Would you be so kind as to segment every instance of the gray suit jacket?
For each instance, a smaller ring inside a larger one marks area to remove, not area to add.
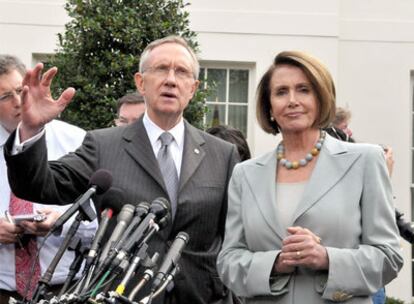
[[[282,227],[277,220],[278,216],[277,202],[275,196],[276,150],[261,157],[237,165],[229,185],[229,208],[227,218],[225,240],[218,259],[219,274],[225,284],[238,295],[244,297],[246,303],[281,303],[285,304],[320,303],[328,303],[332,301],[346,301],[346,303],[372,303],[369,295],[395,278],[403,263],[400,253],[398,233],[395,221],[391,189],[383,154],[378,146],[363,144],[343,143],[327,135],[326,139],[315,167],[290,225],[306,227],[320,236],[329,256],[329,271],[316,271],[299,266],[294,273],[270,277],[273,264],[282,246],[282,240],[287,236],[286,227]]]
[[[151,251],[158,251],[162,256],[168,249],[167,245],[179,231],[186,231],[190,237],[190,241],[183,253],[180,262],[181,270],[175,279],[175,288],[166,297],[165,303],[212,303],[219,302],[228,295],[218,276],[216,269],[216,258],[221,246],[224,233],[224,225],[227,206],[227,186],[234,166],[238,159],[235,146],[216,138],[185,123],[185,138],[178,199],[178,205],[175,221],[157,234],[150,242]],[[67,155],[55,162],[47,163],[45,142],[41,139],[22,153],[12,156],[8,154],[15,136],[10,137],[5,150],[9,171],[9,180],[14,192],[19,196],[30,200],[54,203],[59,202],[64,204],[73,202],[79,194],[87,190],[89,178],[98,169],[103,168],[111,171],[113,178],[113,186],[121,189],[126,197],[120,204],[129,203],[136,204],[142,201],[150,202],[157,197],[168,197],[161,173],[141,118],[134,124],[124,127],[103,129],[88,132],[82,146],[74,153]],[[96,202],[99,208],[100,201],[98,196]]]

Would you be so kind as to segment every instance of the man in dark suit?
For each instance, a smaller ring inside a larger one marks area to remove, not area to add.
[[[146,48],[141,56],[139,72],[135,76],[136,86],[146,101],[146,112],[136,123],[123,127],[89,131],[82,145],[75,153],[66,155],[58,161],[47,163],[45,142],[42,133],[43,125],[60,114],[75,94],[74,88],[66,89],[56,101],[50,96],[50,84],[57,71],[54,67],[42,75],[43,66],[39,64],[27,74],[24,80],[22,121],[18,130],[10,136],[5,153],[9,169],[9,179],[14,192],[21,197],[36,201],[70,203],[81,193],[87,190],[89,178],[98,169],[103,168],[113,172],[113,186],[121,188],[125,195],[124,203],[150,202],[157,197],[169,197],[172,202],[173,215],[170,224],[150,241],[151,250],[164,254],[168,249],[167,244],[181,231],[188,232],[190,240],[182,255],[180,262],[181,270],[174,280],[174,289],[155,300],[159,303],[224,303],[230,295],[219,280],[216,269],[216,258],[222,243],[227,205],[227,185],[234,166],[238,159],[235,147],[191,126],[183,118],[183,112],[197,89],[199,64],[193,51],[181,37],[170,36],[153,42]],[[160,135],[167,130],[174,138],[168,148],[177,171],[178,185],[175,193],[171,191],[163,177],[157,157],[162,147]]]

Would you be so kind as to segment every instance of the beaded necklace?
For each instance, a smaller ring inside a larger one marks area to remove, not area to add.
[[[322,147],[326,135],[325,131],[321,131],[320,136],[320,137],[315,145],[311,150],[310,152],[306,154],[305,158],[301,159],[298,161],[290,161],[285,158],[285,149],[282,141],[281,143],[280,143],[277,148],[277,159],[283,167],[284,166],[287,170],[294,169],[298,169],[298,168],[306,166],[312,159],[318,155]]]

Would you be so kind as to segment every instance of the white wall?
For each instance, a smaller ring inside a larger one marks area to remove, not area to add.
[[[371,1],[345,0],[341,2],[339,61],[339,100],[344,104],[348,104],[353,113],[351,125],[357,140],[390,145],[394,148],[395,162],[394,173],[392,179],[396,199],[395,204],[409,219],[411,212],[410,197],[411,169],[412,107],[412,84],[410,88],[410,75],[414,67],[414,1]],[[411,247],[407,242],[402,241],[404,253],[405,265],[397,280],[393,281],[388,288],[389,293],[408,301],[411,296]]]
[[[410,74],[414,69],[414,0],[292,0],[288,1],[276,0],[193,0],[189,8],[192,29],[199,33],[202,60],[246,63],[252,70],[250,81],[254,89],[260,77],[270,64],[274,56],[283,49],[298,49],[307,51],[319,58],[327,65],[336,81],[339,105],[348,105],[353,113],[351,125],[357,140],[392,145],[396,161],[393,182],[397,206],[409,217],[411,213],[409,186],[411,181],[412,91],[410,84]],[[56,49],[57,33],[63,30],[63,25],[68,19],[63,8],[64,0],[0,0],[0,53],[10,53],[19,56],[29,67],[32,63],[33,53],[52,53]],[[273,148],[279,139],[263,133],[256,123],[254,98],[255,90],[250,90],[249,97],[248,139],[254,155],[258,155]],[[387,287],[387,294],[409,301],[411,297],[411,247],[403,240],[405,266],[397,279]]]
[[[29,0],[25,1],[21,0],[0,0],[0,53],[4,54],[9,53],[18,56],[29,68],[32,64],[32,54],[35,53],[47,54],[52,53],[57,49],[57,33],[63,31],[63,26],[70,19],[63,8],[65,1],[61,0]]]

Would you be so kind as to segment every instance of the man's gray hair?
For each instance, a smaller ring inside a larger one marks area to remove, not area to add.
[[[0,54],[0,76],[7,74],[8,74],[13,71],[16,70],[24,77],[26,73],[26,68],[24,64],[16,56],[8,55],[4,55]]]
[[[193,61],[193,74],[195,79],[198,79],[199,72],[200,68],[198,60],[196,55],[193,49],[189,45],[186,40],[179,36],[168,36],[163,38],[155,40],[148,45],[147,46],[142,53],[140,58],[139,71],[141,73],[145,72],[146,66],[145,65],[151,51],[157,47],[161,45],[169,43],[176,44],[183,46],[190,54]]]

